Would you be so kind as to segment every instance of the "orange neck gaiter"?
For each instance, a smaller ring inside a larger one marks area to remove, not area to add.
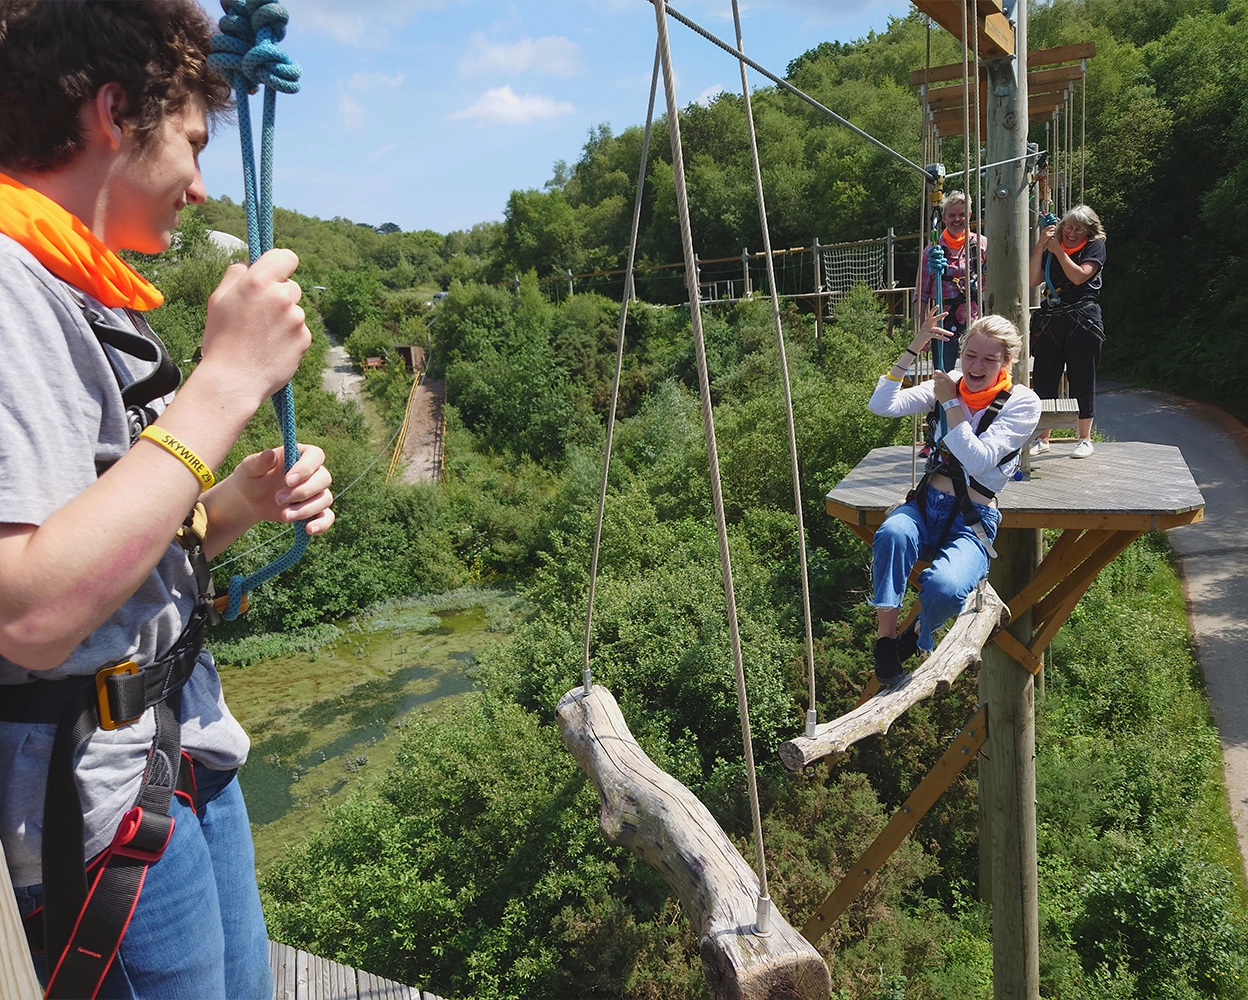
[[[1087,236],[1080,243],[1072,247],[1067,246],[1063,241],[1062,246],[1068,256],[1075,254],[1086,246],[1088,241]]]
[[[992,403],[998,393],[1002,391],[1011,389],[1013,385],[1011,376],[1007,368],[1003,367],[995,384],[985,389],[975,392],[969,391],[964,380],[960,380],[958,384],[959,396],[970,411],[974,412],[983,409]]]
[[[20,244],[54,275],[89,294],[108,307],[126,307],[141,311],[155,308],[163,302],[162,294],[97,238],[83,222],[46,196],[0,172],[0,231]]]
[[[946,227],[943,231],[941,239],[948,247],[956,253],[961,251],[966,241],[968,230],[964,230],[960,236],[954,237]]]

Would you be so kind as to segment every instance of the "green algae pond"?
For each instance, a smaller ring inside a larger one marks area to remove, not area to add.
[[[343,627],[320,632],[316,647],[299,653],[254,659],[242,666],[230,664],[231,649],[222,648],[219,669],[228,705],[252,740],[249,758],[239,774],[253,828],[257,867],[262,870],[285,850],[322,826],[327,808],[343,802],[349,794],[364,792],[394,764],[404,723],[415,713],[439,713],[474,689],[471,667],[476,654],[502,638],[517,604],[513,595],[499,591],[473,590],[396,603],[361,616]]]

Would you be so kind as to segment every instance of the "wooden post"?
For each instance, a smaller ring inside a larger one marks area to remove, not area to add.
[[[994,1000],[1039,1000],[1037,865],[1035,816],[1034,689],[1031,675],[994,643],[985,646],[980,677],[980,699],[988,704],[990,738],[979,763],[981,896],[992,901]],[[986,312],[1007,316],[1023,334],[1023,349],[1014,373],[1015,382],[1026,384],[1029,349],[1029,227],[1025,155],[1028,120],[1028,104],[1025,66],[1027,47],[1027,2],[1016,0],[1015,56],[988,60],[988,163],[1003,163],[987,172],[991,203],[985,214],[992,263],[985,273]],[[1035,570],[1035,529],[1002,529],[994,545],[999,553],[990,570],[991,585],[1007,599],[1028,584]],[[1031,637],[1031,615],[1028,610],[1011,623],[1010,633],[1025,641]]]
[[[0,996],[14,1000],[39,1000],[43,992],[37,980],[2,847],[0,847]]]
[[[743,247],[741,258],[742,262],[743,284],[743,288],[742,299],[752,299],[752,293],[750,285],[749,268],[749,259],[748,248]]]
[[[895,234],[894,227],[890,226],[887,231],[886,238],[886,287],[891,290],[896,287],[895,272]],[[895,325],[895,304],[890,291],[889,304],[888,330],[890,337],[893,333]]]
[[[566,269],[566,277],[569,297],[572,297],[574,293],[573,288],[573,275],[570,269]]]
[[[816,309],[815,313],[816,323],[816,339],[821,339],[823,334],[823,305],[820,252],[819,240],[816,236],[813,241],[814,283]]]
[[[1039,1000],[1037,861],[1036,845],[1034,688],[1031,675],[996,644],[991,642],[983,648],[979,698],[989,705],[989,739],[979,762],[980,845],[981,880],[986,874],[992,907],[994,1000]],[[1017,594],[1029,581],[1034,570],[1035,529],[1010,528],[1002,529],[994,543],[999,555],[992,565],[989,581],[1001,593]],[[1007,630],[1022,642],[1031,637],[1032,614],[1029,608]]]

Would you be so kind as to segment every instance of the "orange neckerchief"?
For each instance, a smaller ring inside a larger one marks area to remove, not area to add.
[[[959,396],[971,412],[981,410],[990,405],[999,392],[1011,389],[1013,385],[1011,376],[1007,368],[1003,367],[995,384],[988,388],[976,392],[968,391],[964,379],[959,381],[958,386]]]
[[[941,239],[949,248],[955,252],[960,252],[965,244],[969,230],[964,230],[960,237],[956,237],[952,236],[947,228],[944,228]]]
[[[1082,242],[1073,247],[1068,247],[1062,242],[1062,247],[1068,256],[1075,254],[1086,246],[1089,238],[1085,236]]]
[[[54,275],[91,295],[107,307],[130,307],[142,311],[158,307],[163,301],[162,294],[100,241],[83,222],[48,197],[0,172],[0,231],[20,244]]]

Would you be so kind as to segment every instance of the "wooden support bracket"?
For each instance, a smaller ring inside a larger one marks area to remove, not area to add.
[[[979,664],[983,646],[994,632],[1008,623],[1008,610],[991,586],[985,586],[982,611],[975,611],[976,595],[973,591],[968,597],[961,613],[933,654],[909,675],[900,687],[881,691],[855,709],[835,720],[815,727],[814,736],[798,736],[782,744],[779,750],[780,757],[787,767],[796,771],[824,757],[841,752],[865,737],[887,732],[894,721],[915,704],[927,698],[943,696],[966,667]]]
[[[982,703],[945,753],[833,891],[802,928],[802,935],[812,943],[817,943],[840,915],[852,902],[942,794],[974,758],[987,739],[987,705]]]
[[[609,690],[597,684],[587,693],[581,686],[566,693],[557,707],[558,722],[565,744],[600,793],[600,824],[608,843],[630,849],[659,872],[676,893],[699,938],[700,953],[711,996],[717,1000],[769,1000],[775,996],[798,1000],[827,1000],[831,989],[830,975],[821,954],[772,908],[769,935],[754,933],[759,893],[758,878],[701,802],[684,785],[657,767],[637,744]]]
[[[1142,533],[1130,530],[1118,531],[1067,529],[1037,568],[1032,580],[1009,604],[1010,613],[1016,618],[1029,609],[1033,610],[1033,635],[1026,644],[1003,630],[993,637],[996,644],[1034,676],[1043,666],[1040,657],[1101,571]]]

